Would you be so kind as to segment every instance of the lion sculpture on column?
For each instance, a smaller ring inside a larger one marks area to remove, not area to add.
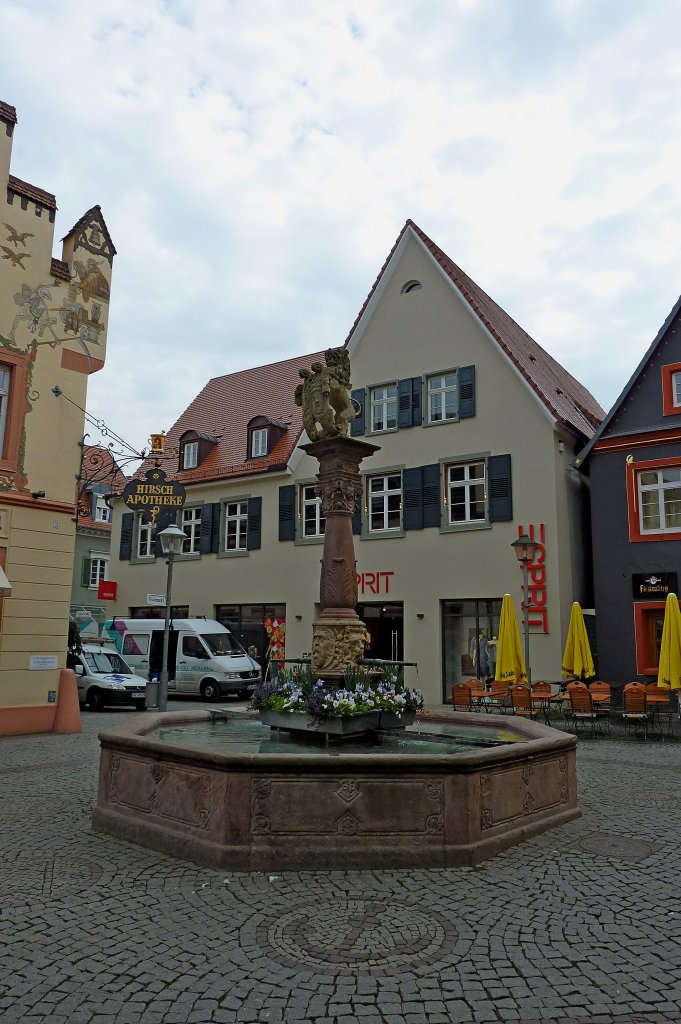
[[[351,399],[349,394],[350,380],[350,360],[346,348],[329,348],[325,353],[325,365],[319,362],[314,362],[310,369],[299,369],[299,375],[304,379],[295,390],[295,403],[302,408],[303,425],[311,441],[340,436],[347,436],[349,426],[359,410],[358,404]]]

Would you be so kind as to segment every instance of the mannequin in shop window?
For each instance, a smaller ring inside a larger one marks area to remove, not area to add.
[[[470,647],[470,654],[474,670],[478,678],[483,681],[488,677],[489,671],[489,666],[487,648],[487,640],[485,634],[480,632],[477,638],[473,636]]]
[[[497,636],[493,635],[491,639],[487,643],[487,653],[488,665],[489,679],[494,680],[496,673],[497,651]]]

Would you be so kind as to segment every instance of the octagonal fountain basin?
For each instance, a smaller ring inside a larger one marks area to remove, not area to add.
[[[403,730],[370,733],[366,738],[328,746],[323,736],[271,730],[255,714],[224,711],[178,712],[134,716],[126,726],[100,733],[101,752],[98,796],[93,815],[93,828],[168,854],[216,868],[251,870],[440,867],[475,864],[508,847],[579,816],[575,768],[576,738],[541,724],[494,715],[450,712],[422,713],[415,725]]]

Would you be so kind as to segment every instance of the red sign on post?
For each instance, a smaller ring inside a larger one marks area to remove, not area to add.
[[[117,592],[117,582],[109,581],[100,581],[98,585],[98,599],[105,601],[112,601],[116,600]]]

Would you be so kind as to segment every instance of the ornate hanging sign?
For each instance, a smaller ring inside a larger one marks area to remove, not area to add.
[[[185,488],[178,481],[168,481],[165,472],[157,467],[146,472],[143,479],[136,479],[128,483],[123,490],[123,499],[127,507],[136,512],[141,512],[143,523],[151,523],[158,527],[167,524],[175,519],[175,513],[184,505],[186,498]]]

